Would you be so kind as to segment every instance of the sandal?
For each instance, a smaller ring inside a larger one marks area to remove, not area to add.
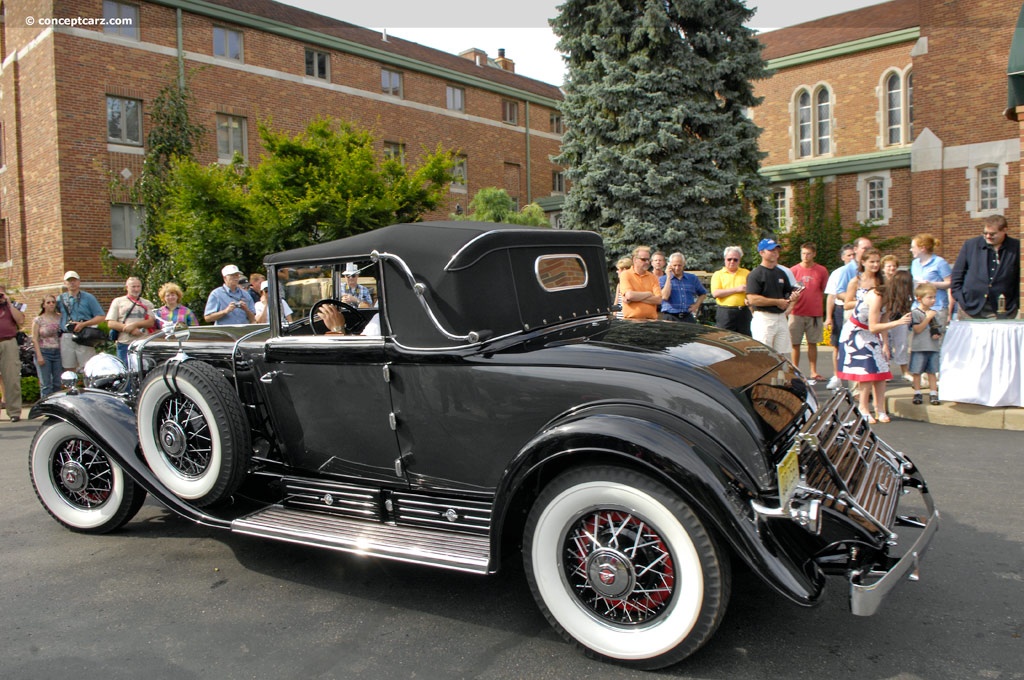
[[[814,374],[810,376],[810,379],[816,381],[821,381],[825,380],[825,377],[819,374]]]
[[[876,424],[876,420],[872,415],[868,414],[866,417],[866,420],[868,424]]]
[[[879,413],[877,416],[877,421],[880,423],[890,423],[891,421],[890,416],[886,413]]]

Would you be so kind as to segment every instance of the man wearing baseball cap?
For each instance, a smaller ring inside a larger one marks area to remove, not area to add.
[[[64,370],[79,371],[90,358],[97,353],[93,347],[72,342],[72,334],[90,326],[97,326],[105,320],[104,312],[96,297],[89,293],[80,289],[80,277],[76,271],[68,270],[63,279],[67,288],[57,299],[57,307],[61,317],[60,332],[61,363]]]
[[[751,337],[771,347],[778,353],[785,355],[790,354],[790,337],[786,314],[787,310],[798,298],[799,292],[795,290],[788,276],[777,266],[780,253],[780,246],[774,239],[766,238],[759,241],[758,250],[762,263],[753,269],[747,278],[746,291],[748,304],[753,308],[753,318],[751,324]]]
[[[242,274],[238,267],[232,264],[228,264],[221,269],[224,285],[213,290],[209,294],[204,313],[204,319],[209,323],[220,325],[255,323],[255,316],[251,298],[248,293],[238,286]]]

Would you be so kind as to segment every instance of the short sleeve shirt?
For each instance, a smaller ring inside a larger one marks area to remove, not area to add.
[[[683,276],[679,278],[667,274],[659,278],[659,286],[663,287],[667,276],[671,278],[671,291],[670,298],[662,303],[661,311],[672,314],[679,314],[689,312],[689,308],[694,304],[699,297],[708,293],[696,275],[684,271]]]
[[[254,311],[251,298],[247,292],[238,287],[233,293],[226,284],[211,291],[203,315],[208,315],[226,309],[232,301],[246,305],[250,311]],[[248,318],[244,310],[238,307],[214,322],[217,325],[244,324],[248,323]]]
[[[630,319],[657,319],[660,304],[654,304],[626,301],[625,296],[630,291],[636,291],[649,292],[661,298],[661,290],[657,278],[652,272],[648,271],[639,276],[633,269],[627,269],[620,274],[620,289],[623,296],[623,318]]]
[[[938,339],[932,339],[932,326],[931,324],[919,333],[912,331],[911,347],[911,351],[919,352],[928,351],[940,351],[942,340],[942,333]],[[922,322],[925,317],[925,312],[920,309],[912,309],[912,324],[916,325]],[[942,329],[941,320],[943,316],[937,315],[933,322],[939,329]]]
[[[746,291],[748,295],[752,294],[774,299],[786,298],[793,290],[786,273],[777,267],[769,268],[759,265],[753,269],[747,279],[747,286]],[[759,307],[754,305],[753,309],[770,313],[783,313],[785,310],[775,306]]]
[[[61,315],[61,328],[65,328],[69,321],[81,322],[103,315],[103,311],[97,299],[92,294],[80,290],[76,297],[67,292],[62,293],[58,298],[58,309]]]
[[[736,272],[730,273],[727,269],[723,268],[717,271],[712,275],[711,284],[712,294],[718,290],[735,288],[745,284],[750,273],[748,269],[739,266]],[[718,298],[716,298],[716,302],[720,305],[730,307],[741,307],[745,306],[745,293],[741,292]]]
[[[952,275],[952,269],[946,260],[939,256],[933,254],[927,262],[923,263],[916,257],[911,263],[911,273],[915,282],[926,281],[934,283],[941,282]],[[944,310],[948,308],[948,289],[936,289],[936,301],[933,307],[936,310]]]
[[[107,321],[118,321],[124,323],[146,319],[155,309],[151,302],[143,298],[132,299],[128,296],[121,296],[113,300],[106,316]],[[129,343],[134,339],[130,333],[120,332],[117,338],[118,343]]]
[[[791,312],[793,316],[819,317],[823,316],[825,287],[828,280],[828,272],[821,264],[815,264],[808,268],[801,263],[794,266],[791,270],[798,283],[805,286]]]

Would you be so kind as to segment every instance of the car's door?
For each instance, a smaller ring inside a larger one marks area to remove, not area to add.
[[[259,381],[278,440],[290,464],[311,472],[359,477],[385,484],[404,484],[404,477],[396,469],[397,447],[390,393],[385,373],[383,337],[306,335],[273,338],[267,342],[263,358],[257,361]]]

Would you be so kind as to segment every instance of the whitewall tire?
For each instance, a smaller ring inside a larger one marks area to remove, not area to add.
[[[145,500],[145,491],[134,483],[97,445],[71,424],[58,420],[52,420],[43,424],[36,434],[30,447],[29,462],[31,480],[37,497],[52,517],[72,531],[97,534],[111,532],[121,527],[137,513]]]
[[[591,656],[649,670],[674,664],[696,651],[717,629],[727,605],[731,577],[729,560],[689,506],[660,483],[638,473],[613,466],[574,469],[561,475],[542,491],[528,517],[523,548],[527,577],[537,602],[552,625]]]

